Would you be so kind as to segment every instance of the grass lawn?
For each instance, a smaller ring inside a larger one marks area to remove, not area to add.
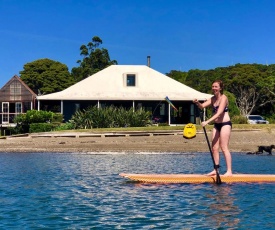
[[[154,131],[167,131],[171,130],[172,131],[179,130],[183,130],[184,126],[150,126],[146,127],[135,127],[115,128],[108,128],[88,129],[68,130],[65,131],[68,132],[94,132],[92,131],[99,132],[109,132],[128,131],[149,131],[147,132]],[[233,130],[255,130],[257,129],[270,131],[275,130],[275,124],[253,124],[255,125],[249,124],[233,124]],[[200,125],[196,125],[197,131],[202,131],[202,127]],[[213,128],[213,125],[207,125],[205,129],[210,130]],[[59,132],[65,132],[63,131],[65,130],[61,131]]]

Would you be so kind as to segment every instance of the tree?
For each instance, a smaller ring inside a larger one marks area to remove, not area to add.
[[[93,37],[91,42],[90,42],[86,45],[81,45],[80,49],[80,53],[83,57],[82,61],[78,59],[77,63],[81,66],[72,68],[72,75],[73,75],[76,82],[77,82],[86,78],[91,75],[96,73],[101,70],[111,65],[113,65],[117,64],[117,60],[111,60],[107,49],[103,48],[97,48],[102,44],[102,40],[97,36],[96,36],[94,37]]]
[[[236,103],[236,97],[234,96],[235,95],[227,91],[224,91],[224,93],[227,97],[229,102],[229,107],[230,117],[238,116],[240,115],[240,111]]]
[[[171,70],[168,74],[167,72],[166,75],[173,79],[182,83],[185,83],[187,75],[187,72],[184,72],[175,70]]]
[[[20,72],[20,78],[37,94],[47,94],[55,92],[61,91],[65,89],[75,83],[73,78],[70,74],[66,65],[59,62],[48,59],[40,59],[35,61],[28,63],[23,66],[24,70]]]
[[[239,108],[241,115],[249,115],[256,111],[260,108],[275,102],[275,97],[274,93],[275,87],[275,77],[274,72],[271,67],[267,67],[263,68],[263,65],[253,64],[254,65],[244,64],[238,64],[230,68],[229,74],[227,78],[228,86],[228,90],[233,93],[236,97],[236,102]]]
[[[202,70],[194,69],[195,70],[190,70],[188,71],[188,75],[186,79],[186,83],[185,84],[201,92],[209,93],[211,90],[210,86],[212,82],[212,81],[207,74],[208,73],[206,70]]]
[[[196,69],[188,71],[185,82],[182,81],[183,78],[179,78],[179,73],[175,74],[171,71],[169,75],[170,77],[183,83],[199,91],[206,93],[211,93],[211,85],[214,80],[221,79],[225,84],[225,89],[234,95],[236,99],[235,102],[239,110],[241,115],[245,116],[253,113],[257,113],[271,115],[274,110],[275,94],[275,65],[245,64],[235,64],[237,65],[226,67],[220,67],[209,70],[200,70]],[[183,71],[181,76],[185,76]],[[239,112],[236,109],[236,114]]]

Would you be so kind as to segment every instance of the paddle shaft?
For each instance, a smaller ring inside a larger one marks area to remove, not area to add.
[[[209,141],[207,133],[205,127],[203,127],[204,132],[208,146],[209,150],[211,154],[211,156],[214,166],[216,165],[213,155],[212,149]]]
[[[203,129],[205,136],[208,146],[211,156],[213,164],[214,164],[214,168],[216,172],[216,184],[221,184],[222,182],[219,174],[217,165],[216,165],[212,150],[208,137],[205,127],[203,127]],[[202,118],[200,115],[200,117],[202,123]]]

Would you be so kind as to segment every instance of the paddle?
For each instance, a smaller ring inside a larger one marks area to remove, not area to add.
[[[216,165],[215,162],[213,155],[213,154],[210,143],[208,137],[205,127],[203,127],[204,135],[205,133],[205,138],[206,138],[209,149],[211,155],[212,161],[214,165],[214,168],[216,172],[216,184],[221,184],[222,182],[218,171],[219,165]],[[201,112],[200,117],[201,122],[203,121],[202,116],[203,112]]]
[[[168,97],[167,95],[164,99],[170,104],[172,108],[174,108],[178,113],[178,110],[173,104]]]

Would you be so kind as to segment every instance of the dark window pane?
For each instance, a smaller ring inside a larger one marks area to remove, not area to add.
[[[128,74],[127,77],[127,86],[135,86],[135,75],[133,74]]]

